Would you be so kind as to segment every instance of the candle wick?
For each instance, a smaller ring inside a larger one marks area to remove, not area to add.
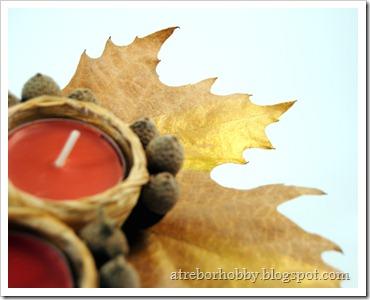
[[[73,130],[70,134],[64,146],[57,159],[55,160],[54,165],[58,168],[60,168],[64,166],[66,161],[74,147],[77,141],[80,136],[80,131],[76,130]]]

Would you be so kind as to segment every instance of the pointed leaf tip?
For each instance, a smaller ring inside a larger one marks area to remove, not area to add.
[[[209,78],[202,80],[195,84],[196,85],[201,89],[205,90],[205,91],[209,92],[211,88],[215,82],[218,78],[216,77],[212,77],[210,78]]]
[[[107,54],[108,50],[112,48],[114,46],[115,46],[111,38],[111,37],[110,35],[105,44],[105,45],[102,55],[103,56]]]
[[[167,40],[178,27],[171,27],[164,29],[151,34],[144,37],[143,39],[147,39],[151,40],[153,39],[161,43],[162,44]]]
[[[81,61],[88,58],[90,57],[87,55],[87,51],[88,50],[84,49],[80,57],[80,61]]]

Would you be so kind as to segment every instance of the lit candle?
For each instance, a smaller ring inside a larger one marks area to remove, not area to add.
[[[9,288],[69,288],[74,287],[72,272],[68,261],[61,251],[47,241],[35,235],[18,231],[9,231],[8,256],[8,284]]]
[[[9,174],[10,181],[19,189],[36,196],[52,200],[74,200],[82,197],[91,196],[104,191],[112,187],[122,181],[125,175],[125,163],[120,150],[112,139],[99,129],[80,121],[68,119],[44,119],[25,124],[11,131],[8,138],[9,144],[8,148]]]

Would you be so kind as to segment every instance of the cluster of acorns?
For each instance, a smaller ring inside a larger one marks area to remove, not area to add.
[[[30,78],[23,86],[21,99],[19,99],[14,95],[10,92],[8,92],[8,108],[21,102],[24,102],[33,98],[44,95],[57,96],[61,96],[61,90],[57,83],[50,77],[41,73],[37,73],[37,74]],[[69,98],[78,100],[91,102],[99,104],[99,102],[90,90],[85,88],[81,88],[73,91],[68,97]]]
[[[104,217],[104,212],[100,210],[98,219],[82,228],[78,233],[81,238],[87,245],[93,254],[96,264],[99,269],[100,283],[101,287],[121,288],[126,287],[139,287],[139,277],[135,269],[129,264],[125,258],[129,252],[129,244],[124,233],[130,233],[150,227],[160,221],[175,204],[179,195],[179,188],[175,177],[183,164],[184,156],[184,149],[176,137],[171,135],[161,135],[153,122],[147,118],[141,118],[129,126],[139,138],[146,153],[148,170],[150,174],[149,182],[142,187],[141,193],[137,204],[126,221],[121,228],[115,227],[113,223]],[[61,89],[51,77],[38,73],[27,81],[22,90],[22,100],[18,99],[9,92],[8,97],[8,105],[11,106],[39,96],[46,95],[61,96]],[[71,93],[68,98],[99,104],[99,101],[89,89],[79,88]]]

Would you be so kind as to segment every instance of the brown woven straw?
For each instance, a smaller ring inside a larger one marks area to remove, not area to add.
[[[125,157],[128,176],[120,183],[102,193],[73,200],[55,201],[35,196],[20,190],[9,181],[9,206],[18,206],[34,207],[48,212],[76,229],[93,220],[97,217],[99,207],[103,208],[106,216],[115,221],[117,226],[121,225],[128,216],[136,203],[142,186],[148,181],[145,153],[138,138],[124,122],[109,111],[93,103],[83,102],[66,98],[49,96],[42,96],[9,108],[9,131],[25,123],[35,120],[49,118],[66,118],[84,121],[102,130],[116,142]]]
[[[72,229],[54,217],[40,210],[26,207],[9,207],[9,228],[12,229],[24,230],[28,232],[32,232],[50,242],[61,250],[67,257],[71,265],[75,280],[75,287],[90,288],[98,287],[98,277],[94,260],[90,252],[84,243],[77,236]]]

